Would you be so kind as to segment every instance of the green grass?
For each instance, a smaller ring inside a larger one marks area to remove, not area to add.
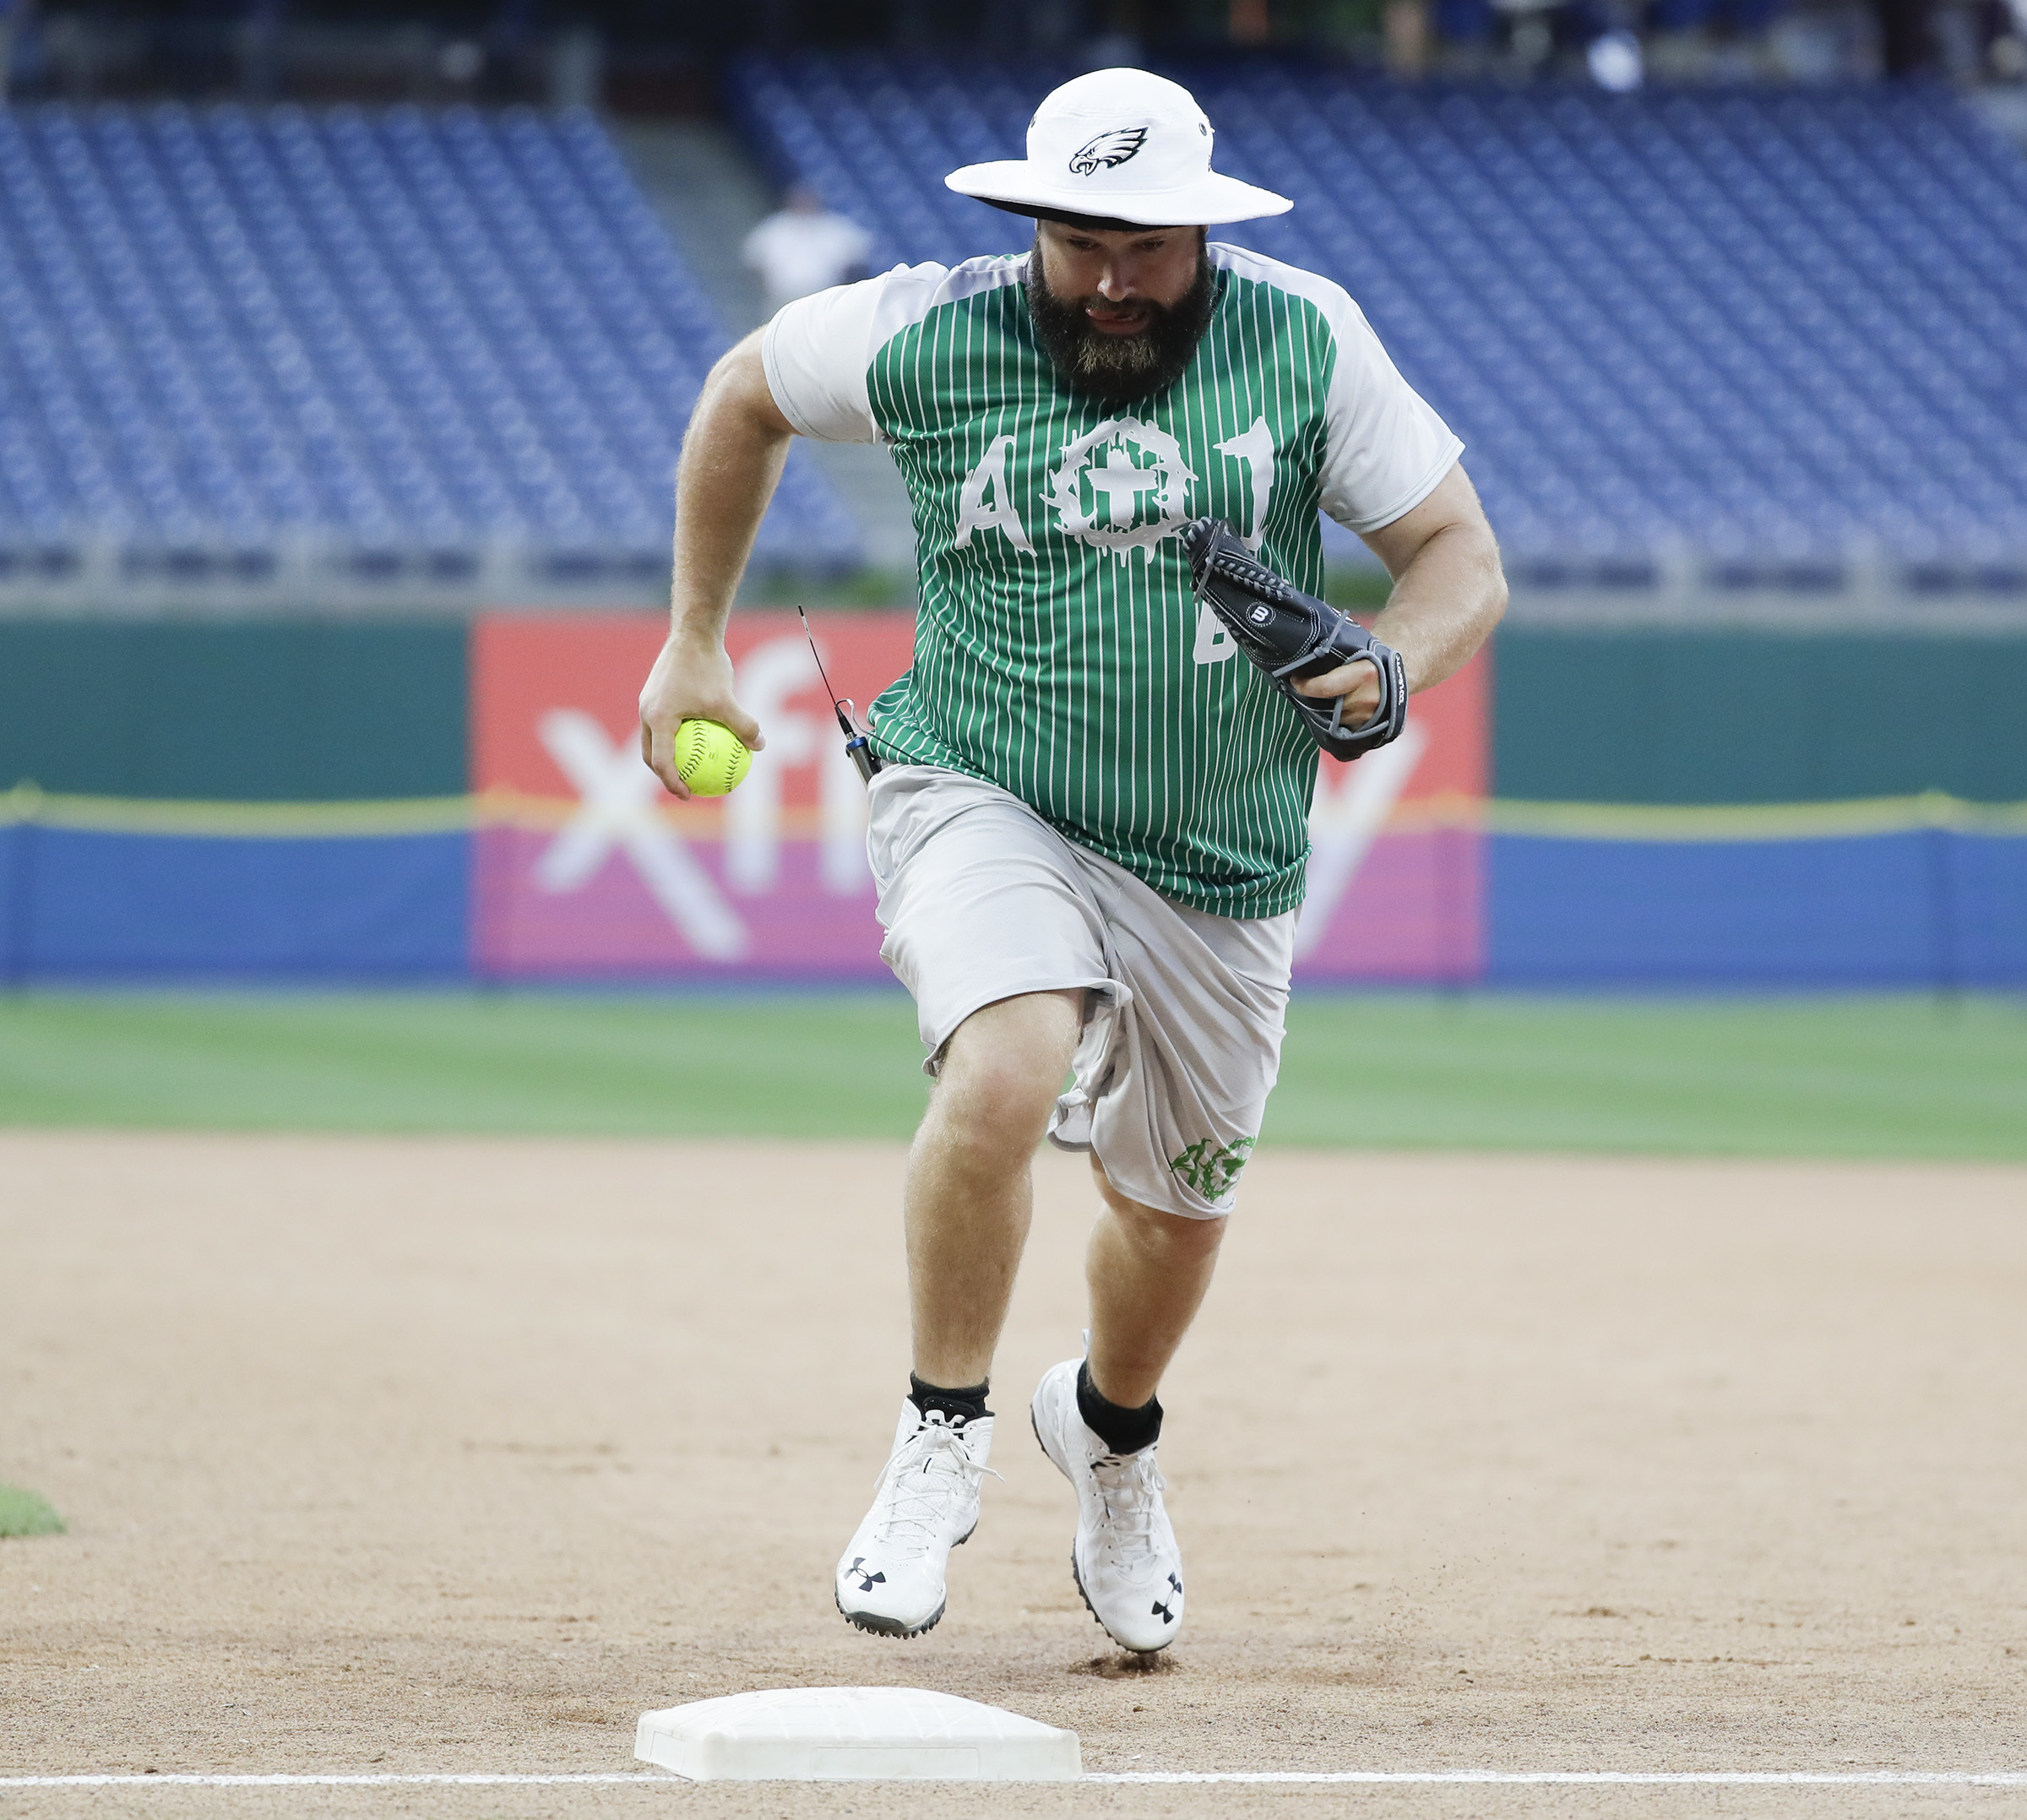
[[[273,1130],[899,1138],[913,1129],[925,1098],[910,1004],[893,991],[807,995],[630,996],[520,992],[333,995],[32,992],[0,998],[0,1124]],[[2027,1159],[2027,1006],[1996,997],[1944,1003],[1923,997],[1646,1000],[1310,993],[1296,997],[1280,1089],[1268,1113],[1268,1143],[1878,1158]]]
[[[899,993],[669,997],[484,992],[335,995],[27,995],[0,1004],[0,1122],[260,1129],[821,1137],[905,1135],[920,1116],[925,1094],[910,1003]]]
[[[1926,997],[1640,1001],[1469,995],[1453,999],[1320,999],[1292,1007],[1280,1087],[1267,1114],[1269,1136],[1286,1142],[1815,1157],[2027,1160],[2027,1005],[1994,998],[1942,1002]]]
[[[0,1483],[0,1539],[62,1534],[67,1528],[59,1514],[46,1501],[35,1492]]]

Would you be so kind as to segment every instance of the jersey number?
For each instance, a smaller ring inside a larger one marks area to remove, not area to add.
[[[1246,432],[1215,445],[1216,452],[1247,465],[1251,490],[1251,531],[1243,539],[1248,547],[1257,552],[1263,539],[1268,509],[1274,479],[1274,447],[1271,432],[1263,415]],[[1220,663],[1231,657],[1237,649],[1224,625],[1207,604],[1200,608],[1193,655],[1194,662],[1199,666]]]

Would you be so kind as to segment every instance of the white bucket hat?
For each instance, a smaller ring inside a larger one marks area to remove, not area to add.
[[[1057,88],[1041,102],[1028,127],[1025,160],[1002,160],[965,166],[945,177],[948,187],[1017,213],[1041,215],[1067,215],[1154,226],[1224,224],[1285,213],[1293,203],[1277,194],[1210,171],[1214,133],[1206,117],[1186,88],[1148,72],[1114,68],[1086,74]]]

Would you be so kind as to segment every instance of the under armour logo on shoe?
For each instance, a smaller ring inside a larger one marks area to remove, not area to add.
[[[1179,1596],[1183,1593],[1183,1585],[1178,1576],[1171,1571],[1167,1577],[1175,1595]]]
[[[1150,1608],[1151,1614],[1160,1617],[1165,1623],[1173,1623],[1175,1620],[1169,1605],[1164,1602],[1156,1602]]]
[[[864,1557],[856,1557],[845,1572],[860,1576],[861,1584],[858,1589],[861,1593],[870,1591],[876,1584],[885,1584],[884,1572],[865,1573],[863,1568]]]

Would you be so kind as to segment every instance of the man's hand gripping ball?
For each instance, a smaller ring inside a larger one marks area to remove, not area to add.
[[[1334,758],[1347,762],[1395,739],[1404,727],[1409,694],[1400,655],[1326,602],[1298,590],[1253,557],[1242,540],[1221,521],[1206,516],[1186,528],[1184,539],[1198,597],[1212,608],[1239,647],[1297,711],[1316,745]],[[1344,725],[1345,695],[1317,698],[1298,690],[1296,684],[1359,662],[1370,664],[1378,683],[1375,711],[1356,725]]]
[[[741,708],[733,693],[733,671],[720,639],[715,634],[695,634],[679,628],[672,633],[655,662],[639,697],[641,758],[677,798],[727,792],[745,776],[752,752],[764,749],[765,742],[758,725]],[[682,768],[686,752],[696,771],[695,780]]]

